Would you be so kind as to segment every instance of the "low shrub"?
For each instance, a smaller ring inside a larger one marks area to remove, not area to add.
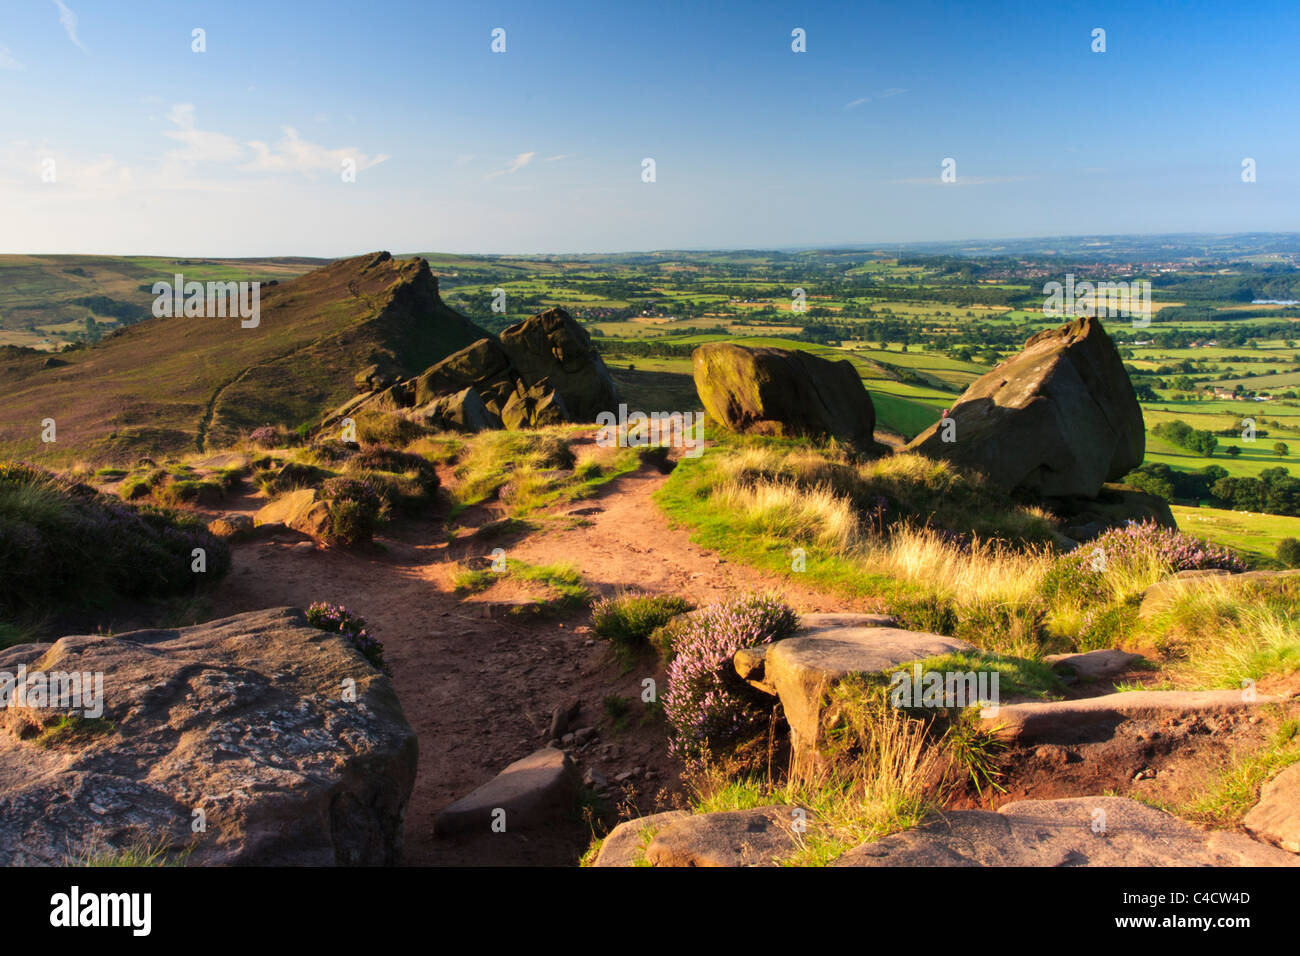
[[[0,582],[0,614],[10,616],[63,608],[72,602],[89,604],[118,597],[146,598],[167,596],[191,589],[202,580],[219,578],[230,568],[229,548],[205,528],[196,518],[149,506],[137,507],[27,464],[0,464]],[[193,549],[202,547],[206,556],[206,572],[202,576],[192,571]]]
[[[785,637],[798,627],[798,617],[792,609],[773,596],[753,595],[704,607],[693,614],[676,644],[676,655],[669,666],[667,690],[663,698],[664,712],[672,728],[669,750],[674,756],[691,757],[703,756],[753,730],[764,715],[754,704],[755,691],[736,675],[731,658],[742,648],[758,646]]]
[[[1287,568],[1300,568],[1300,540],[1288,537],[1281,540],[1277,545],[1276,554],[1278,562]]]
[[[692,609],[692,605],[683,598],[673,595],[630,594],[598,601],[593,607],[593,627],[598,635],[624,645],[641,646],[645,644],[652,632],[666,624],[673,618]]]
[[[325,631],[342,633],[368,662],[387,676],[392,676],[391,669],[384,659],[383,644],[369,633],[366,621],[343,606],[316,601],[307,610],[307,621],[313,626]]]
[[[332,544],[347,548],[367,543],[372,540],[374,530],[378,522],[383,500],[370,483],[351,478],[342,477],[326,480],[321,488],[322,496],[329,502],[330,518],[330,540]]]

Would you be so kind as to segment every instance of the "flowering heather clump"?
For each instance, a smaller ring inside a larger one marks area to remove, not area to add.
[[[1247,570],[1245,562],[1231,550],[1205,542],[1175,530],[1162,528],[1151,521],[1112,529],[1057,560],[1043,580],[1043,594],[1050,599],[1057,596],[1070,597],[1079,602],[1109,600],[1112,592],[1108,585],[1117,572],[1155,566],[1157,575],[1187,570],[1220,569],[1236,572]]]
[[[1084,550],[1090,552],[1100,547],[1110,561],[1122,561],[1143,554],[1152,554],[1175,572],[1188,570],[1220,569],[1235,572],[1246,571],[1247,565],[1237,554],[1226,548],[1211,544],[1173,529],[1162,528],[1151,521],[1112,529],[1090,542]]]
[[[673,729],[669,752],[676,756],[695,757],[752,729],[761,718],[761,712],[751,703],[752,691],[734,671],[732,658],[739,649],[765,644],[793,633],[799,622],[794,611],[774,597],[753,595],[708,606],[692,614],[675,645],[676,655],[668,669],[668,687],[663,699],[665,714]]]
[[[315,602],[307,609],[307,619],[311,625],[325,631],[342,633],[364,657],[375,667],[387,676],[392,676],[390,668],[384,661],[382,643],[372,636],[367,629],[366,621],[343,606],[330,604],[326,602]]]

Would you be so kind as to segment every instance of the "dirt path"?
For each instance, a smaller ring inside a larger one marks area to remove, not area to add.
[[[235,545],[232,571],[213,594],[217,616],[278,605],[306,606],[318,599],[343,604],[364,617],[384,646],[404,712],[420,738],[419,770],[406,824],[406,861],[416,865],[572,863],[590,839],[580,820],[531,837],[498,835],[471,841],[433,840],[432,823],[440,809],[497,774],[507,764],[544,745],[552,709],[576,697],[583,706],[577,725],[597,727],[601,744],[584,756],[581,768],[592,767],[613,780],[620,772],[641,768],[622,799],[643,809],[672,803],[679,770],[667,756],[663,724],[637,724],[617,730],[603,703],[612,695],[638,701],[643,677],[664,678],[651,662],[625,671],[605,644],[591,636],[587,614],[568,620],[519,620],[513,617],[486,617],[492,607],[454,593],[450,580],[452,562],[505,546],[508,555],[535,565],[563,561],[577,566],[591,587],[605,595],[631,590],[683,595],[698,605],[741,591],[779,591],[799,611],[850,609],[851,604],[723,560],[691,543],[687,531],[672,528],[650,497],[666,478],[651,467],[610,482],[597,498],[561,506],[545,527],[513,544],[464,535],[449,543],[442,520],[405,524],[366,553],[320,549],[293,533]],[[264,501],[249,496],[234,505],[237,510],[253,511]],[[500,514],[486,508],[477,518],[485,522]]]

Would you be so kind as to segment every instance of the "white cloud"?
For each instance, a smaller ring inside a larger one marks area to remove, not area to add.
[[[169,151],[164,158],[166,162],[191,164],[203,162],[220,163],[235,163],[243,158],[244,151],[237,140],[225,134],[196,129],[194,104],[174,104],[166,117],[177,129],[165,131],[164,135],[182,144],[182,148]]]
[[[208,163],[235,165],[243,171],[270,173],[292,173],[339,172],[345,159],[353,160],[358,170],[368,169],[391,158],[382,154],[370,156],[353,147],[331,149],[301,138],[295,129],[284,126],[282,139],[273,145],[257,140],[243,142],[227,134],[197,128],[194,104],[182,103],[173,105],[166,118],[176,128],[163,132],[166,136],[182,144],[180,148],[169,151],[163,158],[166,165]]]
[[[15,70],[19,70],[23,69],[23,64],[16,59],[11,53],[10,49],[6,46],[0,44],[0,69]]]
[[[551,162],[561,161],[567,159],[574,158],[575,154],[558,154],[550,157],[546,157],[544,161]]]
[[[488,173],[484,178],[493,178],[513,173],[523,168],[531,163],[536,154],[533,150],[519,154],[503,169]]]
[[[247,144],[255,153],[254,159],[240,167],[245,170],[276,173],[289,172],[311,173],[320,171],[339,172],[345,159],[354,161],[358,171],[373,167],[389,159],[388,155],[367,156],[354,147],[331,149],[302,139],[293,127],[283,127],[284,138],[272,146],[260,141],[251,141]]]
[[[78,37],[77,30],[79,18],[77,14],[69,8],[60,0],[52,0],[59,11],[59,21],[72,42],[81,50],[86,51],[85,47]]]

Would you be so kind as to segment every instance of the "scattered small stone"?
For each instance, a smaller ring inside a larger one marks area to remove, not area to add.
[[[584,774],[583,781],[585,786],[595,789],[603,789],[607,787],[608,783],[606,776],[594,767],[588,767]]]
[[[597,734],[596,728],[588,726],[577,729],[574,734],[576,742],[581,745],[593,740]]]
[[[624,783],[632,779],[634,775],[631,771],[626,771],[615,776],[614,782],[619,784]]]

